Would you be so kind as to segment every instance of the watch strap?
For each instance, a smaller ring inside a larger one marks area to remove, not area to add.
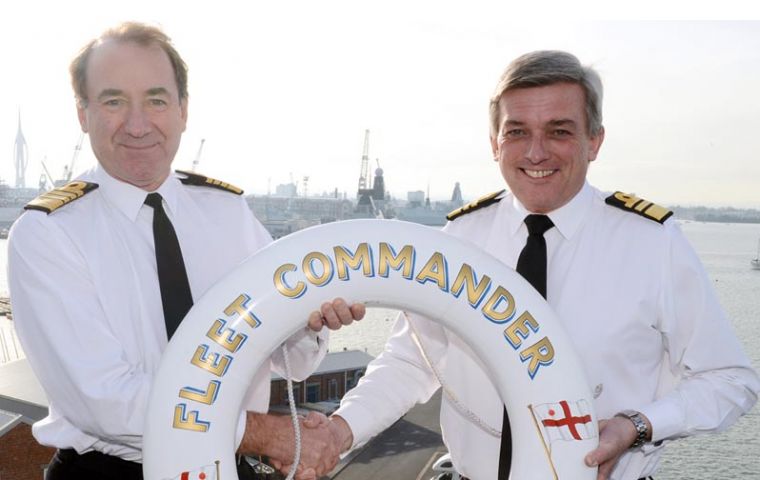
[[[633,410],[624,410],[614,415],[617,417],[621,417],[629,419],[633,424],[637,432],[636,438],[629,448],[639,448],[646,442],[649,431],[647,424],[641,413]]]

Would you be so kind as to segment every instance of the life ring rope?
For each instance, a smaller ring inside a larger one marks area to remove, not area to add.
[[[288,350],[287,345],[283,343],[281,347],[284,361],[286,377],[287,392],[289,403],[291,417],[294,430],[295,442],[295,452],[292,464],[294,466],[290,470],[285,480],[292,480],[295,476],[300,460],[302,444],[301,431],[296,408],[296,403],[294,397],[292,377]]]
[[[402,312],[405,317],[411,330],[412,337],[426,363],[433,373],[441,387],[443,392],[448,398],[454,407],[468,420],[486,433],[494,437],[501,437],[501,430],[494,428],[460,402],[457,396],[444,380],[443,376],[430,358],[413,322],[411,320],[406,312]]]

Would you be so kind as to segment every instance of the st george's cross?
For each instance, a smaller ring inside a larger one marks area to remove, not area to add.
[[[555,403],[540,404],[532,407],[532,411],[542,427],[542,432],[548,444],[556,440],[572,441],[593,438],[597,436],[596,430],[593,426],[588,401],[580,400],[572,402],[565,400]]]

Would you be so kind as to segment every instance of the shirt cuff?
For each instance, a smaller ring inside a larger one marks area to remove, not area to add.
[[[322,346],[324,344],[329,340],[329,331],[327,328],[323,328],[320,332],[316,332],[307,327],[304,327],[287,339],[286,343],[289,349],[300,349],[305,352],[318,352]]]
[[[370,440],[374,435],[371,428],[371,423],[370,419],[375,418],[374,414],[359,403],[348,401],[342,403],[340,407],[331,415],[336,415],[342,417],[346,422],[351,430],[353,438],[352,444],[348,451],[362,446]]]
[[[244,409],[240,414],[236,429],[235,439],[236,451],[238,450],[244,437],[247,419],[247,413]]]
[[[667,439],[677,438],[683,430],[684,419],[682,410],[676,405],[663,399],[638,410],[648,418],[652,427],[652,443],[657,443]]]

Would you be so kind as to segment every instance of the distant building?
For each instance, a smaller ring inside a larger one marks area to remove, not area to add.
[[[374,358],[366,352],[355,350],[346,350],[348,351],[331,352],[326,356],[314,373],[304,381],[293,384],[294,402],[298,405],[330,401],[338,402],[345,394],[349,390],[354,387],[360,378],[364,375],[367,365]],[[288,405],[287,381],[278,375],[272,374],[270,406]]]
[[[297,197],[297,185],[293,183],[289,183],[287,184],[280,184],[275,187],[275,192],[274,196],[279,197]]]
[[[431,202],[429,196],[420,190],[407,192],[407,202],[405,206],[395,210],[397,219],[411,222],[433,227],[441,227],[446,224],[446,215],[451,211],[462,206],[464,203],[459,182],[456,182],[451,196],[451,200],[447,202]]]
[[[424,191],[420,190],[415,191],[411,191],[407,192],[407,207],[421,207],[425,204],[425,200],[426,196]]]
[[[342,198],[332,197],[287,197],[265,196],[247,196],[246,201],[256,217],[265,227],[274,238],[278,238],[302,229],[315,225],[346,219],[353,209],[353,205],[351,201]]]
[[[464,203],[459,182],[455,182],[455,186],[450,201],[453,207],[457,208],[463,205]]]
[[[357,201],[351,218],[394,218],[389,196],[385,190],[384,174],[383,169],[378,167],[375,171],[374,181],[370,188],[359,188],[357,192]]]
[[[13,188],[4,183],[0,179],[0,229],[9,229],[14,221],[22,214],[24,205],[39,195],[41,191],[37,188]]]

